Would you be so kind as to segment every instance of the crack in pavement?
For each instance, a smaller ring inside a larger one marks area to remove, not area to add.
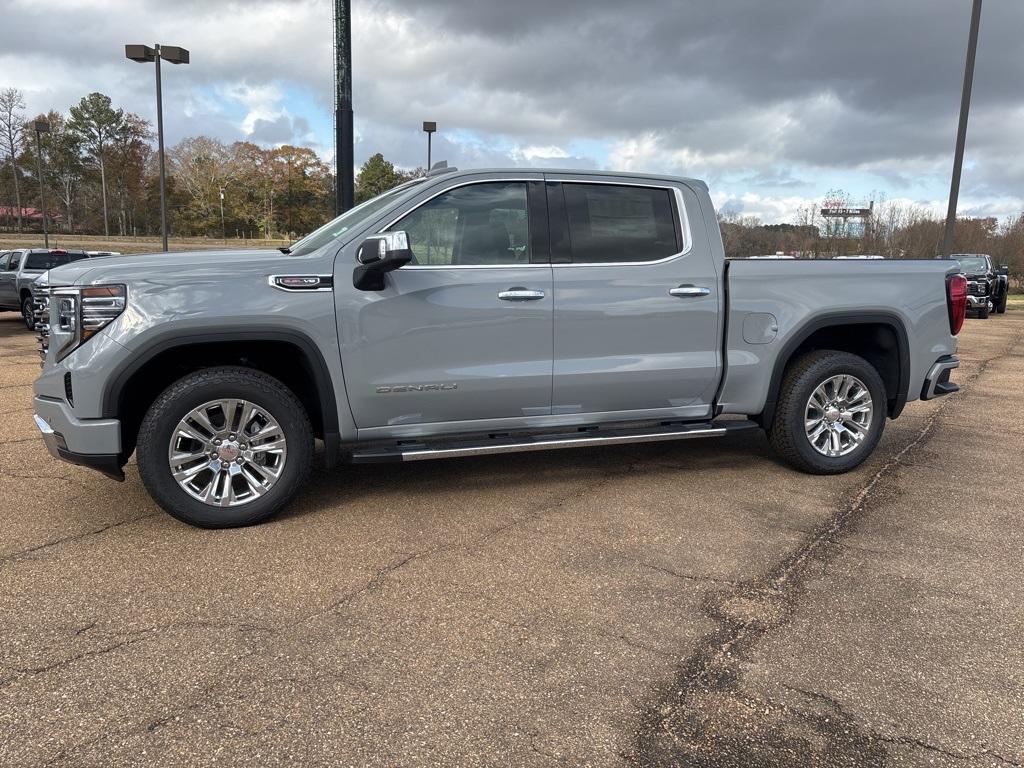
[[[707,575],[683,573],[667,567],[634,558],[624,557],[616,557],[616,559],[626,562],[630,562],[640,566],[678,579],[700,583],[703,582],[735,586],[739,583],[733,580]]]
[[[0,556],[0,565],[17,562],[27,558],[27,556],[49,548],[99,535],[114,528],[135,523],[145,519],[162,515],[162,512],[150,512],[142,515],[108,524],[101,527],[78,534],[50,541],[19,551]]]
[[[0,441],[0,446],[17,444],[37,441],[41,442],[42,440],[41,436],[32,436],[32,437],[13,439]]]
[[[914,738],[903,736],[890,736],[875,734],[875,738],[879,741],[896,745],[910,746],[932,752],[938,753],[956,760],[978,760],[988,757],[992,757],[1008,765],[1020,767],[1021,763],[989,750],[968,754],[960,752],[948,747],[931,743],[919,738]],[[853,721],[853,716],[845,711],[839,702],[826,694],[789,685],[783,684],[785,688],[809,698],[822,702],[835,711],[837,715]]]
[[[659,702],[643,713],[631,760],[646,766],[692,765],[697,766],[837,764],[881,765],[885,762],[884,736],[863,732],[852,717],[831,700],[832,719],[793,709],[751,705],[741,688],[741,663],[768,632],[786,624],[795,611],[813,563],[826,566],[842,548],[836,545],[868,507],[873,491],[903,465],[905,457],[929,439],[940,417],[962,397],[955,395],[942,400],[909,442],[886,461],[877,472],[799,546],[764,575],[708,595],[702,609],[717,627],[703,638],[678,671],[674,680],[659,694]],[[977,370],[962,382],[966,386],[982,377],[992,362],[1009,356],[1024,335],[1018,332],[1002,351],[982,361]],[[815,737],[807,738],[808,727]]]

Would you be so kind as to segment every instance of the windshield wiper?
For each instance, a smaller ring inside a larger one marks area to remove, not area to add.
[[[291,251],[290,247],[280,247],[276,250],[278,250],[284,254],[287,255],[291,253]]]

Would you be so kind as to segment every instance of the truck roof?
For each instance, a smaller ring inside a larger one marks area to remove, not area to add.
[[[449,168],[443,175],[451,177],[456,177],[487,173],[505,174],[526,173],[534,173],[568,175],[579,174],[590,176],[604,176],[623,179],[640,178],[657,180],[695,185],[707,188],[707,184],[702,180],[690,177],[648,173],[640,171],[632,172],[624,172],[596,169],[566,168],[538,167],[524,166],[520,167],[504,167],[463,169]]]

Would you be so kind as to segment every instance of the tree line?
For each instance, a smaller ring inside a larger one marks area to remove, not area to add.
[[[155,235],[160,231],[158,170],[152,125],[140,116],[116,107],[108,95],[91,92],[65,113],[51,111],[29,121],[23,95],[17,88],[0,89],[0,230],[39,231],[42,222],[24,212],[41,209],[34,122],[39,119],[49,122],[50,130],[40,136],[47,210],[55,230],[90,234]],[[228,143],[203,135],[183,139],[167,150],[167,189],[170,232],[180,236],[291,238],[311,231],[332,217],[335,210],[335,182],[331,167],[310,148],[287,145],[269,148],[245,141]],[[719,214],[726,255],[737,257],[785,252],[813,258],[859,253],[879,254],[891,258],[931,258],[939,252],[944,221],[921,206],[882,200],[863,223],[822,217],[818,203],[799,210],[793,223],[766,225],[750,216]],[[955,251],[990,253],[997,262],[1010,265],[1015,276],[1024,274],[1024,214],[1001,221],[994,218],[960,218],[956,226]],[[425,173],[423,168],[407,171],[396,167],[377,152],[364,163],[356,179],[357,203]],[[849,195],[833,189],[825,198],[849,208]]]
[[[51,229],[71,233],[115,235],[156,235],[160,232],[159,172],[152,125],[144,118],[115,106],[108,95],[91,92],[64,113],[53,110],[28,120],[23,93],[15,88],[0,89],[0,229],[21,232],[41,230],[41,188],[45,194]],[[181,236],[288,238],[307,233],[333,217],[335,209],[335,181],[331,167],[310,148],[287,145],[268,148],[244,140],[228,143],[203,135],[183,139],[166,150],[168,215],[171,234]],[[424,172],[400,170],[377,153],[364,164],[356,180],[357,203]],[[49,131],[38,136],[43,165],[43,186],[39,185],[35,123],[38,119],[49,123]]]
[[[883,200],[875,204],[872,215],[864,220],[847,220],[822,216],[820,204],[807,205],[798,211],[793,224],[762,224],[756,217],[720,214],[719,219],[726,252],[731,258],[782,253],[811,258],[830,258],[838,255],[875,254],[888,258],[925,259],[933,258],[941,252],[945,221],[923,206]],[[1001,220],[994,217],[957,217],[953,251],[959,253],[987,253],[999,264],[1009,264],[1013,277],[1024,275],[1024,213]],[[840,191],[831,191],[825,199],[845,201],[842,207],[849,207],[849,196]]]

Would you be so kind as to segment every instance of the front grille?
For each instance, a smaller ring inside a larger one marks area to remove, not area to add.
[[[988,286],[985,282],[970,281],[968,284],[968,294],[975,296],[985,296],[988,292]]]
[[[41,359],[41,366],[44,364],[49,343],[49,301],[51,290],[47,287],[36,287],[33,292],[33,314],[37,336],[38,349]]]

